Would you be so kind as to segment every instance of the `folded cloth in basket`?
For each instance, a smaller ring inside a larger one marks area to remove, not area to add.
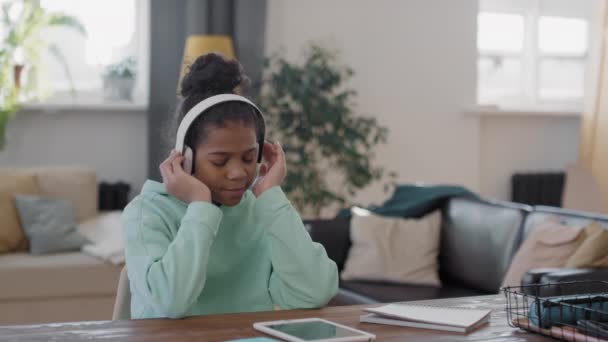
[[[587,294],[585,295],[576,295],[539,298],[531,303],[528,312],[529,323],[536,327],[547,328],[557,324],[565,324],[576,325],[578,320],[584,319],[602,322],[608,321],[608,294]]]

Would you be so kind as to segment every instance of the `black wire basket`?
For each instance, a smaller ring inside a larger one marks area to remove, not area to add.
[[[513,327],[567,341],[582,341],[587,342],[608,341],[608,281],[576,281],[556,283],[537,284],[515,287],[506,287],[502,289],[506,297],[506,307],[508,324]]]

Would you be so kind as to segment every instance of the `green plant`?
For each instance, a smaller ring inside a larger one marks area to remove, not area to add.
[[[18,107],[17,100],[17,91],[16,87],[11,86],[13,76],[13,72],[9,58],[5,52],[0,50],[0,150],[3,148],[5,139],[4,135],[5,133],[6,124]]]
[[[136,60],[132,57],[128,57],[115,64],[111,64],[107,66],[104,70],[103,76],[106,77],[135,78],[136,74]]]
[[[349,205],[348,197],[372,182],[384,178],[385,170],[381,167],[373,165],[374,147],[387,141],[388,129],[380,125],[373,116],[359,116],[355,114],[354,103],[357,93],[346,85],[353,72],[352,68],[339,63],[336,52],[313,43],[306,50],[303,64],[292,63],[278,53],[266,60],[264,78],[258,102],[267,118],[269,135],[280,140],[284,148],[288,165],[288,172],[283,187],[291,201],[301,210],[310,212],[318,218],[322,208],[332,204]],[[389,183],[384,185],[387,192]],[[395,177],[394,173],[390,173],[390,177]]]
[[[42,96],[44,93],[40,87],[41,81],[40,73],[44,68],[45,63],[42,59],[42,53],[47,50],[58,60],[71,83],[71,76],[66,62],[59,48],[43,39],[42,32],[52,27],[67,27],[86,35],[86,31],[83,25],[74,17],[56,12],[49,12],[42,8],[37,0],[14,0],[16,1],[1,2],[0,23],[0,84],[0,149],[4,147],[6,123],[18,109],[21,101]],[[26,78],[21,77],[24,66],[28,70]]]

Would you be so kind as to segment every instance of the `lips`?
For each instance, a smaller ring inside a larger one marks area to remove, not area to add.
[[[239,188],[225,189],[224,192],[228,194],[231,197],[235,197],[242,196],[246,189],[246,187],[243,187]]]

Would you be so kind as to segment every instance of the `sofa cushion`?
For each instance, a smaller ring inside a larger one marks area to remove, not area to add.
[[[94,217],[98,214],[98,186],[95,170],[82,167],[49,167],[45,168],[32,169],[36,173],[41,195],[59,199],[67,200],[73,205],[76,222],[79,223]]]
[[[15,195],[20,194],[35,194],[39,192],[38,186],[35,176],[5,171],[0,171],[0,215],[1,219],[0,228],[0,253],[27,250],[27,239],[23,231],[14,200]]]
[[[430,286],[411,284],[401,284],[389,282],[355,281],[341,281],[340,288],[354,293],[365,298],[382,303],[444,298],[471,296],[486,294],[485,292],[449,283],[445,284],[441,287]],[[360,302],[365,304],[365,301]]]
[[[599,224],[596,220],[585,227],[586,237],[585,239],[575,252],[569,257],[564,266],[568,268],[608,267],[608,228]]]
[[[41,298],[115,294],[122,265],[116,266],[104,263],[97,259],[78,252],[69,253],[49,254],[41,256],[32,255],[25,253],[17,253],[0,255],[0,300],[30,299]]]
[[[448,278],[478,290],[493,293],[497,293],[513,256],[518,247],[520,231],[525,215],[530,211],[532,207],[504,202],[479,201],[461,198],[457,198],[449,201],[444,209],[442,233],[440,252],[440,271],[443,278]]]
[[[440,286],[437,257],[438,257],[441,213],[437,210],[420,219],[409,219],[380,216],[364,209],[352,207],[351,232],[352,245],[341,277],[345,280],[362,280],[389,281],[410,284]]]
[[[522,278],[528,270],[539,268],[545,268],[560,267],[564,266],[569,257],[573,254],[585,239],[585,231],[581,228],[573,228],[562,225],[555,221],[550,219],[539,224],[524,242],[517,252],[513,259],[503,282],[503,287],[510,286],[519,286],[522,282]]]
[[[17,195],[15,198],[15,204],[18,210],[22,226],[30,245],[30,253],[35,254],[43,254],[79,250],[86,243],[86,239],[76,229],[72,206],[68,201],[31,195]]]

